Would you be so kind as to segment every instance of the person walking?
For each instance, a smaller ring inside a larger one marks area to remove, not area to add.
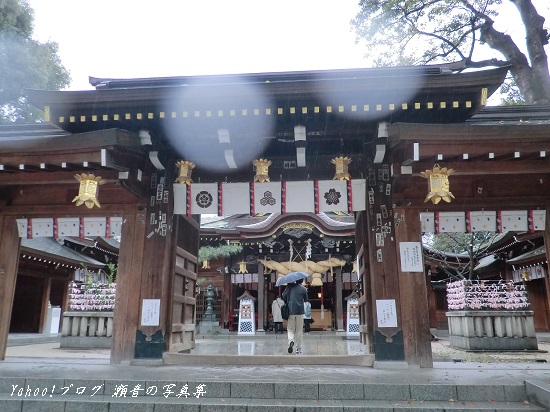
[[[310,326],[312,322],[311,311],[311,304],[308,300],[308,302],[304,302],[304,316],[303,314],[304,321],[304,325],[305,333],[308,334],[310,333]]]
[[[289,318],[287,322],[288,346],[288,353],[292,353],[294,345],[296,345],[296,354],[301,354],[302,352],[301,346],[302,344],[304,316],[304,302],[308,302],[308,296],[307,289],[302,284],[304,279],[300,279],[294,283],[287,286],[283,292],[282,297],[288,306],[289,308]]]
[[[280,333],[281,335],[283,332],[283,321],[281,313],[281,308],[284,304],[284,302],[280,295],[272,302],[272,313],[274,325],[274,333],[276,334]]]

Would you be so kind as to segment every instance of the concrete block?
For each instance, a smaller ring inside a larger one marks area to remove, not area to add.
[[[247,410],[249,399],[237,399],[227,398],[219,399],[205,398],[201,403],[200,412],[242,412]]]
[[[248,404],[247,408],[247,412],[294,412],[295,408],[296,400],[278,399],[252,399]]]
[[[0,400],[2,407],[2,411],[5,412],[21,412],[22,408],[22,404],[23,402],[22,400],[10,399],[3,399],[1,400]]]
[[[177,403],[156,403],[155,406],[154,411],[157,412],[181,412],[183,411],[183,407],[181,404]],[[199,406],[200,405],[197,404],[193,405],[185,405],[191,407],[193,407],[193,409],[185,409],[185,411],[190,412],[191,410],[194,412],[199,412]]]
[[[26,390],[29,389],[33,392],[33,396],[42,396],[42,393],[46,393],[50,394],[54,393],[56,394],[63,393],[63,387],[65,387],[65,380],[61,378],[54,378],[50,379],[40,378],[27,378],[25,381]]]
[[[340,383],[319,383],[319,399],[330,399],[334,400],[338,399],[355,400],[364,399],[364,395],[363,384],[357,383],[350,383],[346,384]]]
[[[550,384],[539,380],[530,380],[525,382],[527,396],[529,401],[544,406],[550,410]]]
[[[66,401],[65,409],[64,412],[109,412],[109,402],[85,401],[74,401]]]
[[[126,396],[131,397],[133,393],[138,393],[140,397],[142,395],[152,396],[147,394],[146,380],[141,381],[135,380],[104,380],[104,394],[106,395],[121,394],[126,393]],[[158,387],[157,390],[158,393]]]
[[[343,402],[340,400],[297,400],[296,402],[295,411],[298,412],[325,412],[323,411],[332,412],[343,412]]]
[[[21,412],[55,412],[64,411],[65,405],[65,401],[61,400],[57,400],[53,401],[40,399],[40,400],[28,400],[23,400]]]
[[[509,384],[504,386],[505,400],[509,402],[522,402],[528,400],[526,389],[524,384]]]
[[[69,388],[68,394],[78,394],[88,396],[94,395],[95,396],[99,395],[103,395],[105,390],[105,384],[104,380],[82,379],[66,379],[62,387]],[[63,393],[62,388],[56,388],[56,393]]]
[[[25,378],[19,377],[0,377],[0,394],[12,394],[15,385],[16,392],[20,388],[24,387],[25,383]]]
[[[372,400],[407,400],[411,399],[409,384],[396,384],[370,383],[368,384],[364,384],[364,389],[365,399]]]
[[[318,384],[316,383],[303,383],[298,382],[294,383],[275,383],[275,398],[280,399],[297,399],[306,400],[315,399],[315,400],[319,399]]]
[[[154,407],[155,407],[154,403],[144,402],[144,399],[139,399],[139,402],[122,402],[118,401],[109,403],[109,412],[154,412]]]
[[[364,400],[360,401],[356,400],[343,400],[342,403],[344,412],[366,412],[364,411],[373,412],[393,412],[394,408],[389,401],[371,400]]]
[[[146,388],[152,388],[156,386],[157,390],[154,395],[149,396],[176,397],[186,391],[192,396],[191,393],[196,391],[196,387],[190,387],[186,381],[176,381],[154,380],[146,381]],[[187,384],[187,390],[183,387]],[[181,396],[185,397],[184,395]]]
[[[446,409],[442,403],[437,401],[416,401],[410,400],[408,401],[390,401],[395,411],[404,412],[445,412]]]
[[[447,384],[437,384],[410,384],[410,391],[411,399],[418,401],[447,401],[450,399],[457,399],[457,393],[455,385]]]
[[[191,398],[195,392],[196,394],[200,384],[205,386],[202,387],[205,393],[199,397],[204,398],[231,398],[231,386],[230,382],[198,382],[188,381],[188,388]]]
[[[273,399],[275,396],[275,387],[274,383],[254,382],[232,382],[231,385],[231,398],[246,398],[269,399]]]
[[[475,385],[461,385],[457,386],[457,400],[462,401],[505,401],[504,387],[501,385],[481,385],[477,384]]]

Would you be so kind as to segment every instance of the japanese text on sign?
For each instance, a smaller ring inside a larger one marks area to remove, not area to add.
[[[394,299],[388,299],[384,300],[376,300],[376,309],[377,315],[378,327],[397,327],[396,303]]]
[[[404,272],[423,272],[422,253],[422,247],[420,242],[400,242],[400,249],[401,271]]]
[[[160,326],[160,299],[143,299],[142,307],[141,322],[141,326]]]

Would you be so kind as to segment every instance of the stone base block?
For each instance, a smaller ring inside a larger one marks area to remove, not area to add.
[[[520,337],[515,338],[503,337],[469,337],[450,335],[449,340],[451,346],[456,348],[468,350],[501,351],[513,351],[534,350],[538,350],[538,343],[536,337]]]

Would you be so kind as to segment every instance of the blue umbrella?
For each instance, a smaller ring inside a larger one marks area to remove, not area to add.
[[[299,272],[292,272],[277,279],[276,284],[276,286],[279,286],[294,282],[298,280],[308,278],[309,274],[305,272],[297,271]]]

